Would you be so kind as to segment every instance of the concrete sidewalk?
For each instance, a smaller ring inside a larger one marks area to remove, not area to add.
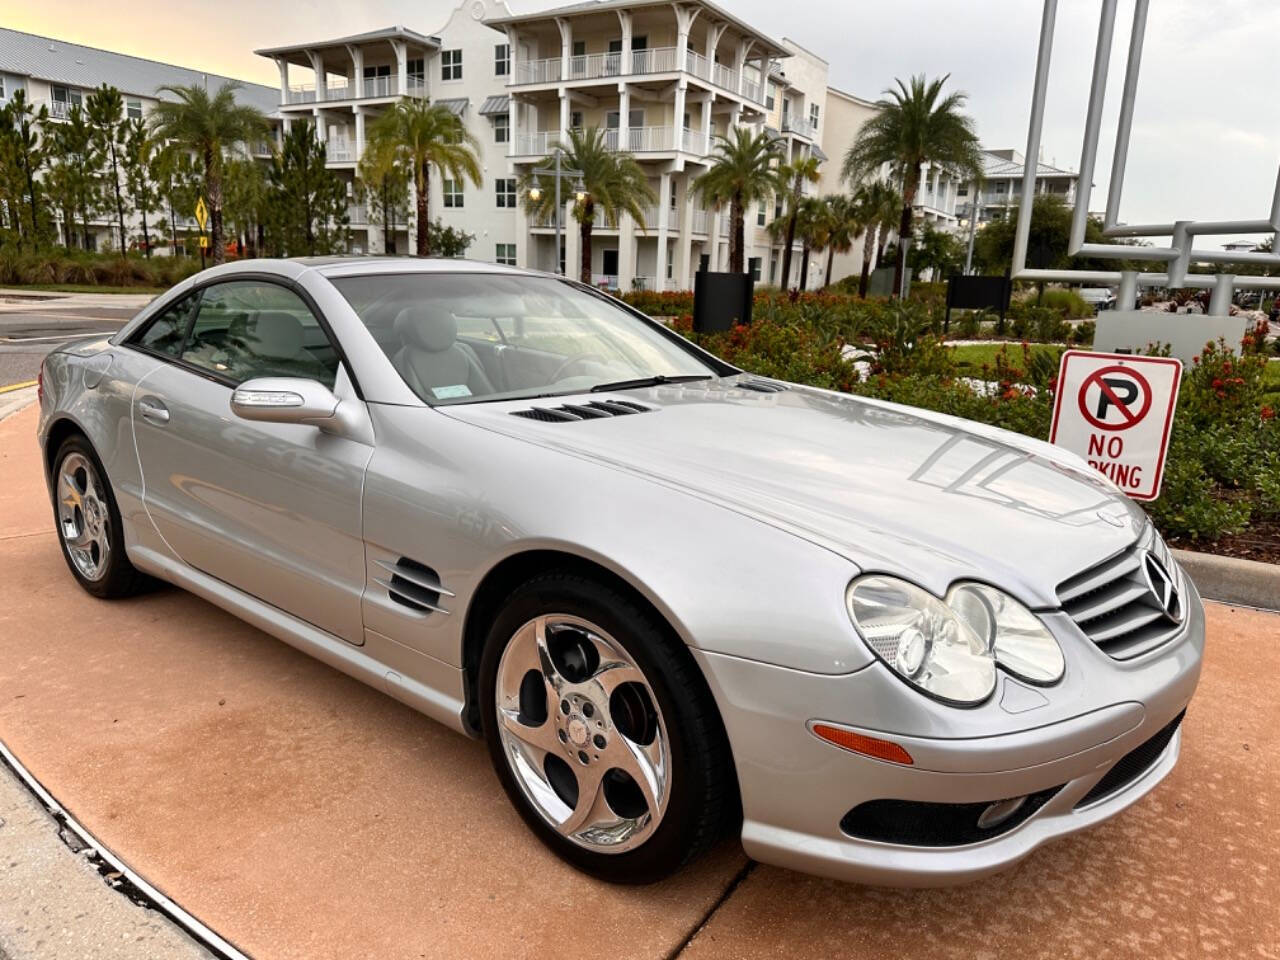
[[[1097,830],[1053,842],[1013,871],[985,882],[948,890],[902,891],[861,888],[749,864],[732,842],[667,883],[641,888],[606,887],[569,869],[534,840],[501,792],[482,745],[459,736],[189,595],[167,588],[125,602],[98,602],[75,586],[58,549],[33,437],[34,409],[0,421],[0,739],[81,822],[143,877],[235,945],[257,958],[577,957],[605,953],[631,958],[815,957],[880,958],[1254,958],[1280,960],[1280,815],[1280,703],[1273,686],[1280,669],[1280,617],[1215,605],[1209,609],[1210,638],[1201,688],[1187,715],[1181,763],[1154,793]]]

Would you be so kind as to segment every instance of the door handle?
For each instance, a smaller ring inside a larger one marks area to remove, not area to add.
[[[138,409],[143,418],[158,424],[167,424],[170,419],[170,413],[166,406],[157,398],[153,396],[145,396],[138,401]]]

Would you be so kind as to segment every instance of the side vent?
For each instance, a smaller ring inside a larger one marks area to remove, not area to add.
[[[578,404],[565,404],[558,407],[537,407],[512,412],[512,415],[545,422],[557,423],[618,417],[639,413],[652,412],[654,408],[630,401],[610,399]]]
[[[737,386],[743,389],[764,393],[779,393],[791,389],[786,384],[780,383],[775,381],[751,377],[738,382]]]
[[[389,577],[376,577],[375,581],[386,590],[393,601],[421,613],[450,613],[441,604],[443,596],[451,598],[455,595],[442,586],[438,575],[434,570],[409,558],[401,557],[396,563],[392,564],[375,558],[375,563],[389,573]]]

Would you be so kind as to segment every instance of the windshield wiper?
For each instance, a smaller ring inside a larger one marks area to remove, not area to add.
[[[681,383],[713,379],[712,375],[653,375],[655,376],[603,383],[592,386],[589,392],[600,392],[641,388],[651,386]]]

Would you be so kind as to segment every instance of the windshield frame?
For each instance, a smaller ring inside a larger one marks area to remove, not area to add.
[[[462,277],[466,278],[491,276],[523,281],[530,279],[557,281],[579,293],[594,297],[625,313],[708,368],[708,379],[738,375],[742,371],[624,301],[590,285],[569,277],[534,271],[468,270],[410,270],[346,272],[323,276],[368,336],[372,334],[360,312],[343,291],[340,282],[348,280],[391,280],[399,278]],[[590,388],[577,387],[563,390],[527,388],[538,392],[514,392],[443,399],[422,396],[412,389],[388,356],[379,348],[395,376],[425,405],[431,407],[447,407],[486,403],[513,402],[581,395],[590,392]]]

